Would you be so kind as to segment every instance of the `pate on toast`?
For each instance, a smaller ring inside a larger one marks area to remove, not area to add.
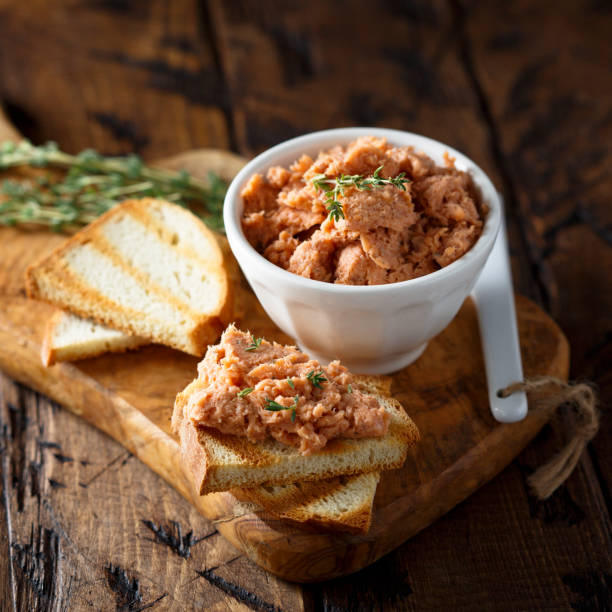
[[[367,533],[371,524],[373,504],[377,486],[380,476],[379,472],[369,472],[364,474],[351,475],[309,482],[297,482],[278,485],[264,484],[248,488],[235,488],[228,491],[239,501],[253,504],[255,512],[262,512],[272,517],[310,525],[314,527],[353,533]],[[181,449],[185,467],[192,478],[196,475],[184,451],[181,438]],[[182,412],[174,414],[173,420],[175,428],[181,429]]]
[[[173,429],[180,437],[182,452],[200,494],[237,488],[248,488],[264,483],[270,485],[319,480],[343,475],[377,471],[399,467],[405,461],[409,447],[418,440],[418,430],[399,403],[386,393],[385,383],[377,383],[375,377],[354,377],[337,361],[323,367],[296,348],[257,338],[230,325],[217,345],[211,346],[198,366],[198,377],[176,396],[172,422]]]
[[[283,484],[303,480],[319,480],[341,475],[354,474],[398,468],[405,462],[409,448],[419,440],[418,429],[395,399],[381,397],[380,401],[392,418],[387,435],[379,438],[354,439],[340,438],[333,440],[323,449],[315,454],[304,456],[295,448],[270,439],[255,444],[246,438],[224,434],[211,428],[198,427],[188,419],[179,419],[174,421],[178,429],[183,457],[190,469],[199,493],[203,494],[235,488],[252,487],[263,483],[272,484]],[[194,389],[187,388],[175,402],[175,411],[182,411],[185,399]]]

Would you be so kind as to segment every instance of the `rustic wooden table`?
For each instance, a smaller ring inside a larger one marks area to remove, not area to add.
[[[150,160],[197,147],[220,147],[250,155],[287,138],[316,129],[348,125],[379,125],[423,133],[464,151],[489,173],[506,198],[516,289],[544,306],[565,330],[572,347],[572,376],[597,382],[604,402],[611,396],[611,184],[604,181],[611,162],[610,5],[602,1],[489,3],[476,1],[286,2],[103,0],[54,2],[0,0],[0,97],[17,129],[34,141],[56,140],[69,152],[92,146],[105,154],[137,151]],[[304,588],[275,579],[238,554],[185,500],[114,441],[51,402],[0,375],[0,424],[2,468],[0,599],[2,610],[158,609],[345,610],[395,609],[442,610],[612,609],[610,490],[612,483],[612,428],[607,420],[570,480],[546,502],[537,502],[528,492],[524,477],[561,443],[564,432],[549,427],[496,479],[427,530],[358,575]]]

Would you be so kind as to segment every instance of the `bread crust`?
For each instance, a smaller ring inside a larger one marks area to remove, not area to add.
[[[243,489],[231,489],[230,492],[237,500],[254,504],[259,512],[276,518],[335,532],[339,531],[357,534],[367,534],[371,524],[373,505],[376,489],[380,476],[379,471],[365,474],[337,477],[330,479],[281,485],[271,488],[269,484]],[[196,429],[189,422],[182,418],[182,409],[174,412],[172,427],[179,436],[183,463],[195,486],[205,478],[207,467],[207,455],[199,441]],[[327,500],[346,492],[347,486],[359,490],[354,492],[359,501],[357,505],[349,503],[347,509],[339,511],[321,511],[320,506]]]

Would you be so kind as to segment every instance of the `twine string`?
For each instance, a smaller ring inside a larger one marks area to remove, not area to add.
[[[588,443],[596,434],[599,427],[599,415],[596,393],[588,383],[568,383],[550,376],[541,376],[514,383],[499,391],[498,395],[503,398],[522,390],[529,394],[536,410],[546,411],[552,417],[562,405],[573,405],[571,429],[571,437],[565,446],[547,462],[538,468],[528,479],[529,486],[538,499],[545,500],[571,475]],[[545,396],[540,392],[549,391]]]

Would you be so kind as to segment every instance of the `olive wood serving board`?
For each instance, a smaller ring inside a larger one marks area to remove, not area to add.
[[[181,464],[177,441],[169,429],[174,396],[195,377],[197,359],[165,347],[150,345],[133,352],[43,367],[39,356],[44,327],[54,308],[25,298],[23,274],[26,266],[61,242],[65,238],[45,231],[28,231],[0,228],[0,368],[13,378],[45,394],[112,436],[175,488],[215,524],[220,533],[256,563],[284,579],[301,582],[319,581],[354,572],[377,560],[447,512],[507,466],[546,423],[546,414],[533,409],[524,421],[514,424],[495,423],[488,409],[487,390],[475,308],[469,299],[448,328],[433,340],[419,361],[393,375],[392,394],[401,401],[421,431],[422,440],[411,452],[403,468],[384,473],[377,490],[372,527],[367,535],[332,534],[284,522],[242,504],[227,492],[198,497],[190,477]],[[517,297],[517,314],[526,377],[538,374],[568,378],[569,347],[560,329],[543,311],[523,297]],[[185,153],[158,163],[166,167],[182,167],[202,177],[212,168],[230,179],[244,162],[240,157],[220,151],[202,150]],[[249,291],[247,314],[239,324],[259,335],[285,342],[291,340],[274,327]]]

